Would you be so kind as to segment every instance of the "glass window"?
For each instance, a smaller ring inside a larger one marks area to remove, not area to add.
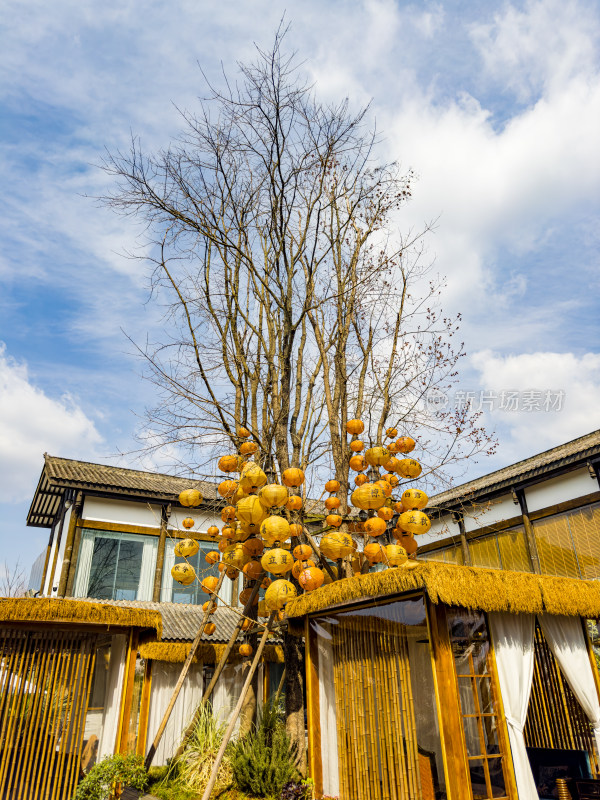
[[[520,527],[501,532],[496,535],[503,569],[528,572],[532,572],[532,567],[527,546],[525,532],[523,527]]]
[[[415,598],[333,614],[311,620],[311,631],[317,638],[319,681],[322,691],[320,710],[321,742],[325,791],[349,798],[434,797],[443,800],[447,797],[424,598]],[[337,739],[337,765],[332,767],[330,749]],[[334,768],[337,773],[333,781],[330,773]]]
[[[488,800],[507,797],[506,784],[506,764],[498,733],[500,723],[493,680],[490,669],[490,644],[485,618],[481,612],[471,612],[465,609],[448,609],[448,628],[459,688],[459,697],[473,796],[473,800]]]
[[[74,596],[102,599],[127,600],[151,600],[156,566],[157,537],[103,531],[85,530],[82,535],[74,591]]]
[[[468,545],[471,556],[472,566],[500,569],[501,567],[500,554],[495,534],[470,541]]]
[[[190,565],[194,567],[198,579],[188,586],[184,586],[176,582],[171,575],[171,570],[176,562],[181,560],[176,557],[174,550],[176,541],[172,539],[167,539],[166,543],[161,592],[161,601],[166,602],[197,604],[203,604],[208,599],[208,595],[201,589],[200,584],[203,579],[208,576],[220,576],[217,564],[210,565],[206,563],[205,558],[206,553],[218,549],[213,541],[198,541],[199,547],[198,553],[194,556],[186,559]],[[220,593],[219,604],[231,604],[233,581],[225,576]]]
[[[456,546],[448,547],[423,553],[424,554],[419,553],[419,557],[429,561],[441,561],[446,563],[450,563],[462,565],[464,564],[464,559],[462,549],[459,544]]]

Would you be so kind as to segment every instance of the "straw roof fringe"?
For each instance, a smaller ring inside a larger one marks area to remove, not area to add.
[[[418,567],[408,570],[401,567],[339,580],[290,601],[286,606],[286,616],[297,617],[324,610],[331,606],[351,601],[397,594],[413,590],[423,590],[434,604],[453,605],[485,611],[506,611],[514,613],[547,613],[557,615],[592,617],[600,616],[600,582],[518,572],[455,565],[438,562],[420,562]]]
[[[150,642],[139,645],[139,653],[142,658],[172,663],[183,663],[187,657],[191,647],[191,643],[161,642]],[[199,646],[193,659],[193,663],[201,662],[206,663],[217,663],[222,657],[227,645],[219,644],[204,643]],[[284,663],[283,648],[279,645],[266,645],[263,652],[263,659],[269,662]],[[228,662],[235,662],[243,660],[235,648],[228,657]]]
[[[150,628],[155,630],[158,638],[162,635],[162,618],[159,611],[140,608],[118,606],[81,600],[58,598],[0,598],[0,622],[47,622],[92,624],[127,627]]]

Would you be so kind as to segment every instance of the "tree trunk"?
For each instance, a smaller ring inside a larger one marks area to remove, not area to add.
[[[258,669],[254,675],[240,712],[239,739],[248,734],[251,730],[256,717],[257,705],[258,677]],[[243,675],[245,676],[250,668],[252,661],[252,657],[244,660],[243,669]]]
[[[285,703],[286,731],[292,743],[296,743],[298,750],[298,768],[302,776],[306,775],[305,717],[304,712],[304,677],[303,650],[303,640],[299,637],[286,632],[284,636],[285,679]]]

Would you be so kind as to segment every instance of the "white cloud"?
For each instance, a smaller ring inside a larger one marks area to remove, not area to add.
[[[51,398],[31,382],[26,365],[18,363],[6,355],[4,345],[0,349],[0,500],[7,502],[17,502],[31,498],[42,466],[42,454],[46,452],[55,455],[93,460],[103,439],[94,424],[79,406],[75,398],[68,394],[58,398]]]
[[[519,409],[529,401],[529,407],[539,402],[540,410],[495,410],[487,414],[488,421],[496,426],[501,436],[501,458],[504,463],[509,463],[586,434],[600,427],[600,354],[590,353],[585,354],[542,352],[506,356],[487,350],[475,353],[469,361],[478,373],[481,388],[494,394],[496,407],[504,399],[504,405],[510,405],[507,392],[518,392]],[[551,393],[546,411],[547,392]]]

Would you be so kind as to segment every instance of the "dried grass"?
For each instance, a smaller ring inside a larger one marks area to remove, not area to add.
[[[162,618],[159,611],[141,608],[126,607],[67,598],[0,598],[0,622],[44,622],[93,624],[126,627],[151,628],[155,630],[158,637],[162,636]]]
[[[183,663],[186,659],[191,647],[191,643],[185,642],[148,642],[140,645],[139,650],[140,656],[145,659],[174,663]],[[199,662],[212,664],[220,661],[226,649],[226,644],[201,643],[193,659],[193,663]],[[283,648],[279,645],[266,645],[263,652],[263,660],[276,663],[284,663]],[[235,647],[228,658],[228,662],[233,663],[240,661],[241,657]]]
[[[289,602],[286,607],[286,615],[293,618],[320,611],[341,603],[402,593],[414,590],[423,590],[434,604],[454,605],[486,611],[506,611],[514,613],[544,613],[594,617],[600,615],[600,582],[588,581],[527,573],[462,566],[435,562],[420,562],[418,567],[407,571],[403,567],[343,579],[301,596]]]

